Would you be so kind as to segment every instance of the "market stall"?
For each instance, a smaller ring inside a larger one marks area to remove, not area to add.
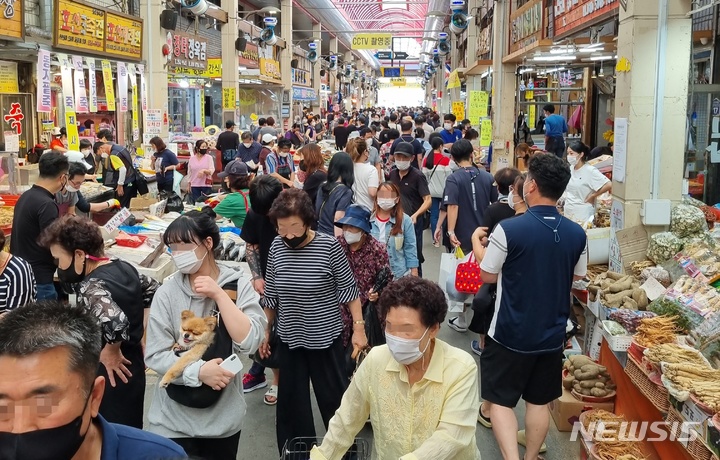
[[[605,369],[615,391],[613,412],[646,432],[638,435],[638,446],[646,458],[669,459],[711,459],[720,456],[720,372],[716,369],[720,364],[720,292],[717,288],[720,278],[720,244],[716,238],[717,233],[709,228],[716,219],[715,213],[700,202],[686,198],[672,209],[670,230],[648,236],[643,227],[622,231],[634,235],[630,246],[622,248],[624,274],[606,270],[596,271],[587,288],[587,301],[583,301],[586,325],[583,352]],[[589,443],[585,443],[586,458],[600,458]],[[583,300],[583,292],[576,292],[576,297]],[[624,452],[615,450],[616,458]]]

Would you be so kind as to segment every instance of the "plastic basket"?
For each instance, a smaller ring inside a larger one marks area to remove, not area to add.
[[[629,348],[632,342],[632,336],[628,335],[617,336],[613,335],[607,330],[603,323],[602,332],[603,336],[607,342],[609,347],[612,351],[619,352],[626,352]]]
[[[686,443],[680,442],[680,443],[694,460],[710,460],[716,458],[710,450],[701,439],[699,435]],[[670,408],[667,414],[666,421],[668,424],[668,430],[674,435],[676,439],[681,436],[687,437],[687,433],[680,433],[680,424],[685,421],[683,417],[674,408]]]
[[[297,437],[286,442],[281,455],[281,460],[307,460],[313,447],[322,443],[322,438],[306,437]],[[364,439],[360,438],[356,438],[353,444],[342,458],[342,460],[370,460],[370,450],[368,442]]]
[[[667,413],[670,407],[668,391],[664,387],[652,382],[647,374],[637,365],[633,359],[628,359],[625,369],[625,372],[636,386],[660,412]]]

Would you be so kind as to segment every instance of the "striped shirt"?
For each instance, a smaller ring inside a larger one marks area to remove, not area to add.
[[[0,274],[0,314],[1,314],[36,300],[36,283],[33,271],[30,265],[24,260],[15,256],[10,256],[5,267]]]
[[[360,298],[357,285],[346,256],[340,244],[335,238],[317,232],[312,241],[304,247],[297,249],[290,249],[278,235],[273,242],[270,250],[265,280],[266,284],[263,306],[277,311],[277,329],[279,338],[292,349],[300,348],[315,349],[328,348],[340,335],[343,327],[341,318],[340,305]]]

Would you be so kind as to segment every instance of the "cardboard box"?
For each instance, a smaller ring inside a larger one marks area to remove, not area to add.
[[[611,412],[614,410],[614,402],[598,403],[590,403],[577,400],[570,391],[563,389],[562,396],[549,404],[550,412],[558,431],[563,432],[568,432],[572,431],[574,422],[579,421],[580,414],[588,410],[601,409]]]
[[[158,202],[158,200],[154,198],[149,198],[137,197],[131,199],[130,206],[130,210],[134,211],[137,210],[148,210],[150,206]]]

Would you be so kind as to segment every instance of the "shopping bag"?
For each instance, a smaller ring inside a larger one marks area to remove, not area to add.
[[[473,252],[471,252],[468,259],[458,264],[456,270],[455,289],[460,293],[476,295],[482,283],[480,267],[476,260]]]
[[[182,196],[181,188],[181,184],[183,180],[184,176],[180,173],[177,171],[173,171],[173,190],[178,196]]]
[[[438,283],[445,293],[448,300],[449,313],[463,312],[463,303],[470,303],[473,295],[459,293],[455,288],[455,284],[456,272],[458,263],[462,262],[465,257],[459,247],[453,253],[442,253],[441,260]]]

